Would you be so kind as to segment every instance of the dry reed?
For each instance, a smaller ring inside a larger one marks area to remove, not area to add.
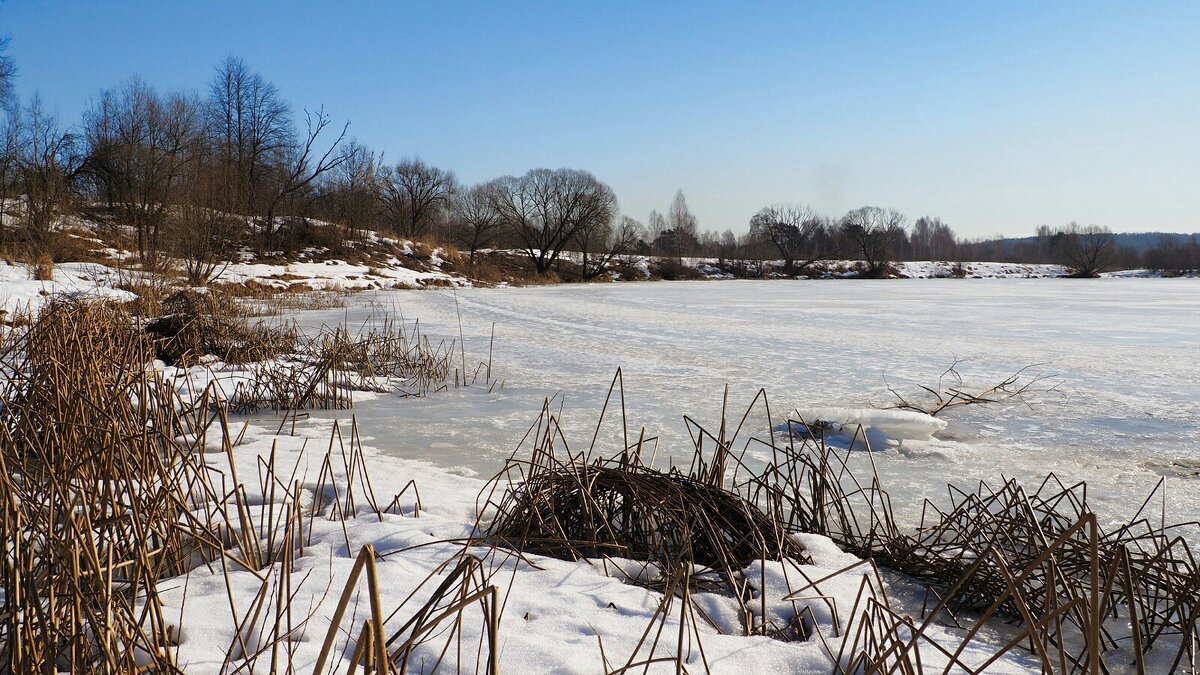
[[[1046,673],[1100,673],[1128,667],[1135,672],[1195,672],[1200,632],[1200,574],[1184,532],[1197,523],[1168,525],[1145,514],[1154,494],[1129,523],[1104,528],[1087,504],[1085,484],[1064,485],[1052,474],[1033,492],[1009,478],[968,492],[950,485],[950,504],[942,509],[927,500],[923,520],[915,530],[896,523],[889,496],[867,454],[868,475],[852,469],[851,451],[826,446],[819,434],[790,433],[737,440],[757,404],[765,410],[768,429],[775,428],[762,392],[732,432],[723,417],[716,434],[688,419],[695,445],[689,473],[655,471],[640,464],[644,436],[631,445],[624,420],[625,452],[609,461],[570,451],[548,403],[532,431],[532,459],[511,462],[480,500],[497,514],[485,531],[490,542],[516,550],[570,559],[617,557],[651,561],[664,600],[634,653],[622,667],[610,663],[600,642],[607,673],[616,673],[669,661],[681,672],[700,643],[690,599],[690,588],[717,589],[720,585],[698,585],[706,571],[719,570],[725,577],[724,591],[741,602],[744,634],[760,633],[788,639],[820,639],[837,673],[981,672],[1020,650]],[[797,550],[770,546],[800,532],[822,534],[866,561],[814,582],[799,569],[788,597],[796,611],[792,632],[765,627],[766,610],[747,600],[764,587],[740,571],[748,559],[803,558]],[[926,588],[926,603],[916,619],[896,609],[876,564]],[[821,585],[846,573],[862,577],[854,605],[843,608]],[[665,657],[656,650],[673,598],[681,601],[676,649]],[[806,605],[815,600],[829,605],[836,624],[821,630]],[[803,420],[788,422],[786,430],[807,429]],[[736,536],[714,523],[735,524]],[[830,644],[825,635],[830,631],[843,639]]]
[[[376,500],[354,422],[347,440],[336,425],[310,501],[298,476],[277,466],[275,452],[258,460],[258,484],[249,489],[238,475],[227,408],[213,387],[185,399],[148,365],[156,355],[153,340],[119,307],[106,303],[56,300],[27,328],[0,333],[0,520],[7,538],[0,562],[0,673],[68,672],[179,672],[179,628],[165,609],[159,582],[186,575],[199,566],[226,576],[238,570],[257,576],[261,587],[250,599],[229,597],[231,615],[237,617],[235,636],[225,655],[224,672],[253,671],[292,672],[296,643],[314,617],[312,608],[292,607],[307,577],[295,578],[295,561],[311,543],[314,517],[343,520],[400,511],[415,498],[408,513],[419,514],[420,498],[412,481],[387,503]],[[358,634],[354,662],[381,672],[404,672],[415,649],[446,638],[445,625],[462,625],[465,613],[480,606],[492,655],[483,668],[495,673],[495,644],[499,613],[495,590],[478,564],[456,557],[450,578],[390,638],[377,630]],[[214,444],[229,462],[227,470],[216,470],[205,457]],[[378,588],[372,588],[373,616],[380,616]]]

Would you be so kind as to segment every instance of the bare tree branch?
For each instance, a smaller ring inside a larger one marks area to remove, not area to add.
[[[1010,402],[1017,402],[1030,406],[1027,396],[1034,394],[1047,394],[1058,391],[1062,383],[1057,374],[1037,370],[1048,364],[1037,363],[1024,366],[992,386],[979,390],[970,391],[964,385],[963,379],[957,368],[962,361],[956,357],[953,362],[939,377],[935,386],[917,385],[924,393],[922,400],[904,393],[888,383],[887,390],[896,401],[880,407],[924,413],[935,417],[948,409],[966,406]]]

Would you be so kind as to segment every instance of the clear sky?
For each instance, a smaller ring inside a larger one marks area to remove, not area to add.
[[[338,119],[350,119],[353,136],[393,158],[416,154],[472,183],[538,166],[587,168],[615,189],[624,212],[643,220],[651,209],[665,210],[677,189],[683,189],[702,229],[745,231],[748,218],[763,204],[802,201],[831,216],[867,204],[939,216],[964,236],[1029,235],[1038,224],[1095,223],[1121,230],[1200,231],[1200,3],[1002,2],[883,3],[541,2],[471,4],[454,2],[56,2],[0,0],[0,35],[9,34],[22,97],[35,91],[66,120],[75,121],[94,93],[137,73],[159,88],[204,90],[217,62],[235,54],[276,84],[295,108],[323,106]]]

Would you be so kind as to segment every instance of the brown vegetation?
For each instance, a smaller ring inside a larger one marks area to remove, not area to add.
[[[723,590],[738,599],[754,595],[754,579],[741,578],[736,545],[755,539],[744,553],[760,559],[803,554],[773,550],[769,544],[796,532],[817,532],[866,560],[823,579],[798,579],[787,598],[795,608],[794,630],[764,630],[765,609],[743,601],[743,631],[790,639],[821,639],[836,672],[908,673],[934,666],[979,673],[1014,650],[1027,650],[1047,673],[1100,672],[1132,663],[1137,672],[1197,667],[1194,646],[1200,638],[1200,570],[1182,532],[1199,524],[1167,525],[1142,510],[1125,524],[1103,526],[1087,504],[1085,484],[1064,485],[1052,474],[1032,492],[1011,479],[1002,479],[998,489],[981,482],[974,492],[951,486],[948,507],[926,501],[921,525],[913,531],[895,522],[888,493],[875,473],[856,473],[850,450],[838,451],[808,433],[737,440],[751,410],[731,433],[724,422],[716,434],[690,423],[696,445],[690,473],[652,471],[639,463],[644,439],[631,442],[623,419],[624,453],[607,462],[568,450],[548,405],[537,425],[530,461],[512,461],[502,477],[513,481],[501,500],[494,497],[504,480],[480,497],[498,512],[487,532],[499,545],[571,559],[629,557],[652,562],[654,586],[664,591],[664,600],[629,663],[687,663],[700,637],[687,623],[705,619],[691,600],[691,587],[714,589],[703,581],[710,572],[725,579]],[[876,564],[923,584],[927,600],[919,616],[905,616],[895,609]],[[815,600],[829,603],[834,617],[847,617],[840,647],[831,647],[804,605]],[[839,608],[821,584],[842,574],[862,576],[854,606]],[[662,627],[678,600],[679,646],[668,658],[655,653]],[[710,506],[724,514],[760,514],[737,526],[738,535],[725,534]],[[980,664],[962,656],[966,644],[987,639],[992,655]],[[733,448],[755,446],[771,459],[753,470]],[[687,509],[676,508],[679,494],[687,494]]]
[[[0,367],[7,375],[0,387],[0,525],[11,535],[0,562],[0,672],[179,672],[177,648],[181,632],[164,607],[158,582],[203,566],[228,576],[232,570],[250,570],[263,584],[248,608],[229,607],[239,622],[225,659],[244,668],[269,659],[272,669],[290,661],[294,642],[313,616],[292,605],[295,562],[310,542],[312,517],[357,518],[361,501],[369,514],[400,513],[400,495],[381,507],[366,475],[356,428],[353,423],[348,446],[336,426],[310,504],[302,500],[297,476],[284,473],[271,457],[262,460],[258,490],[266,499],[252,499],[236,474],[227,408],[214,391],[195,392],[186,400],[147,365],[155,355],[154,341],[119,306],[105,303],[54,301],[30,328],[2,334]],[[372,608],[374,620],[360,635],[352,660],[381,672],[404,669],[417,645],[443,640],[452,645],[462,614],[478,604],[489,618],[492,660],[488,672],[495,673],[496,593],[476,559],[464,557],[450,576],[423,601],[412,601],[413,617],[387,639],[379,629],[397,613],[411,606],[406,600],[388,617],[381,617],[377,596]],[[372,593],[378,593],[373,574],[374,553],[367,547],[348,583],[336,616],[341,617],[360,570],[367,569]],[[375,368],[388,368],[386,359],[406,356],[377,349],[357,354]],[[230,473],[214,471],[204,458],[213,449],[229,459]],[[335,619],[321,651],[326,655],[343,640]],[[194,310],[196,298],[171,301]]]
[[[1044,395],[1056,392],[1061,384],[1058,375],[1037,370],[1045,364],[1030,364],[1019,369],[989,387],[972,390],[967,389],[958,368],[960,361],[956,359],[938,378],[937,383],[932,386],[919,385],[920,392],[916,396],[904,393],[889,384],[887,389],[895,400],[883,407],[922,413],[935,417],[948,409],[971,405],[980,405],[1004,402],[1028,403],[1027,398],[1034,395]]]

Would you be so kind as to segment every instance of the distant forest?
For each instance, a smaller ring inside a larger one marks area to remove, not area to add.
[[[1069,224],[1039,226],[1030,238],[965,240],[935,215],[911,219],[895,210],[867,205],[844,214],[821,214],[796,201],[763,206],[737,235],[732,227],[702,229],[680,190],[663,212],[653,211],[642,220],[620,212],[614,190],[586,170],[535,168],[520,176],[505,176],[473,186],[460,183],[451,170],[411,157],[389,160],[350,135],[350,125],[321,108],[294,109],[274,84],[237,57],[222,61],[201,91],[161,91],[136,76],[95,93],[81,119],[69,123],[52,115],[37,95],[21,102],[12,87],[18,68],[0,40],[0,252],[11,257],[60,259],[68,254],[59,235],[64,223],[102,207],[110,221],[127,230],[139,261],[183,260],[194,280],[203,284],[206,270],[240,250],[275,251],[313,240],[311,229],[336,224],[338,236],[351,241],[375,231],[413,240],[454,245],[473,261],[479,249],[502,248],[523,251],[536,274],[549,273],[564,252],[576,253],[585,278],[595,278],[629,255],[652,255],[666,261],[705,256],[726,264],[777,259],[782,274],[799,275],[822,259],[854,259],[862,276],[887,276],[892,262],[907,260],[982,261],[1062,263],[1084,277],[1110,269],[1146,267],[1176,274],[1200,268],[1200,236],[1159,233],[1113,234],[1106,226]]]

